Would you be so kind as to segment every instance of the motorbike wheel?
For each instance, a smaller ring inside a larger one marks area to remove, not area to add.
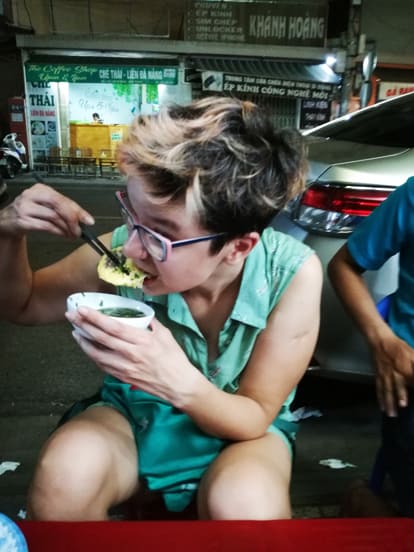
[[[6,171],[7,175],[6,176],[11,179],[15,177],[18,172],[20,167],[19,166],[15,159],[11,158],[12,157],[7,157],[6,160]]]

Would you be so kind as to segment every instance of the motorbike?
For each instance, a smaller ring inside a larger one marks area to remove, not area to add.
[[[17,133],[13,132],[4,136],[0,150],[0,172],[4,177],[12,179],[20,172],[27,170],[28,166],[26,155],[26,149],[23,143],[17,139]]]

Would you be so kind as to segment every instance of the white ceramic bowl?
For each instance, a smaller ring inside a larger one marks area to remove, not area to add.
[[[110,294],[94,292],[80,292],[70,295],[67,299],[67,310],[70,311],[76,309],[81,306],[85,306],[96,310],[109,309],[133,309],[143,314],[139,316],[121,316],[108,315],[112,318],[129,325],[139,328],[147,328],[154,315],[153,309],[144,303],[131,298],[123,297],[114,294]],[[88,334],[79,328],[74,326],[77,332],[87,338],[91,338]]]

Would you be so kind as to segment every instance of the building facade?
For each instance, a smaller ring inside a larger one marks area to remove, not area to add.
[[[337,94],[342,79],[325,63],[328,52],[326,45],[328,13],[328,0],[303,0],[299,2],[251,2],[192,0],[185,2],[152,0],[150,8],[147,2],[136,0],[14,0],[7,3],[7,16],[17,30],[16,44],[21,53],[28,148],[32,161],[42,157],[52,148],[67,148],[72,146],[75,126],[92,124],[92,114],[97,112],[105,125],[119,127],[119,132],[113,131],[107,144],[110,149],[122,136],[122,130],[136,114],[155,112],[163,102],[187,103],[193,99],[208,94],[231,95],[250,100],[266,107],[277,125],[308,128],[331,119],[331,103]]]

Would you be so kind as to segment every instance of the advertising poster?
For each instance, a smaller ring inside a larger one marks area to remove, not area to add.
[[[329,121],[331,117],[331,102],[324,100],[305,100],[301,102],[300,123],[300,129],[309,129]]]
[[[102,123],[110,125],[121,124],[129,124],[133,117],[140,107],[141,90],[141,85],[135,84],[109,84],[95,83],[91,84],[77,83],[69,83],[69,121],[73,123],[93,123],[92,117],[94,112],[98,114]]]
[[[28,96],[29,118],[29,130],[31,138],[33,161],[43,160],[49,153],[50,148],[59,146],[59,138],[57,126],[57,83],[39,82],[27,82]]]

